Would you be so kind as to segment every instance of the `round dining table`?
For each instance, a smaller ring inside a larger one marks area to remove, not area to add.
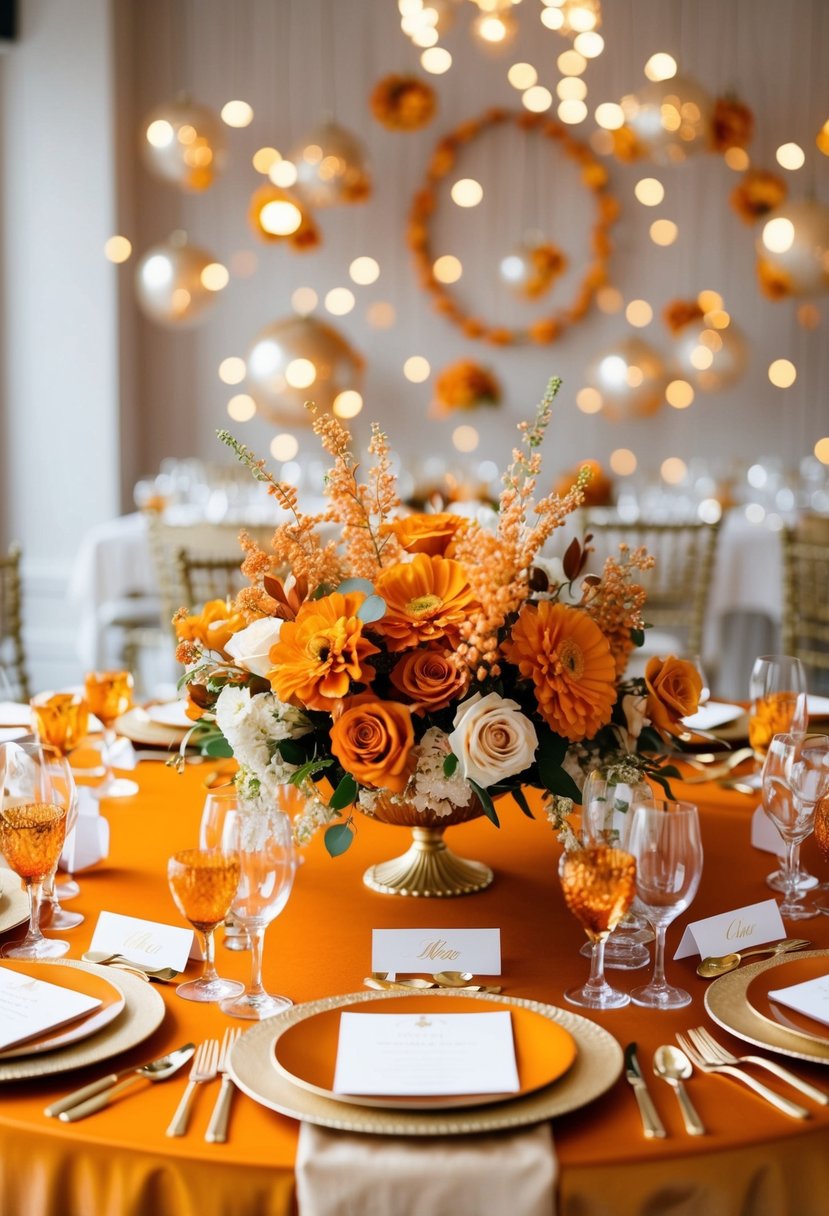
[[[695,1073],[688,1086],[708,1134],[687,1136],[675,1097],[650,1071],[655,1049],[689,1028],[705,1024],[736,1055],[751,1049],[712,1023],[704,1007],[707,982],[695,974],[696,958],[671,958],[688,922],[755,903],[772,895],[764,881],[775,860],[750,844],[750,818],[758,799],[716,785],[673,782],[674,793],[700,805],[704,853],[704,873],[694,904],[668,929],[668,977],[692,992],[691,1006],[663,1013],[634,1005],[600,1014],[580,1009],[624,1045],[634,1041],[667,1137],[645,1140],[635,1098],[623,1075],[590,1104],[553,1120],[550,1126],[558,1168],[558,1216],[822,1216],[829,1208],[829,1108],[807,1102],[812,1116],[802,1121],[783,1115],[731,1079]],[[207,1143],[203,1137],[218,1088],[199,1094],[187,1136],[170,1139],[164,1134],[186,1083],[186,1069],[170,1081],[145,1088],[74,1124],[44,1116],[47,1104],[108,1072],[140,1064],[186,1042],[221,1037],[231,1021],[214,1005],[193,1003],[160,986],[167,1014],[150,1038],[117,1059],[63,1075],[2,1084],[0,1088],[0,1211],[5,1216],[286,1216],[295,1210],[295,1161],[299,1122],[235,1092],[227,1143]],[[565,907],[556,871],[560,847],[543,813],[530,820],[509,802],[501,807],[501,829],[484,819],[450,829],[449,844],[458,853],[487,863],[496,875],[488,890],[462,898],[418,899],[377,894],[362,884],[364,869],[405,851],[407,831],[358,817],[356,839],[346,855],[330,858],[318,836],[305,848],[289,903],[265,935],[265,985],[299,1003],[360,990],[370,970],[373,928],[498,927],[501,935],[502,977],[503,993],[565,1007],[563,991],[587,975],[583,932]],[[197,843],[200,813],[216,763],[192,764],[179,774],[162,762],[144,761],[135,769],[140,794],[101,804],[112,830],[109,856],[80,875],[81,894],[70,905],[86,917],[69,935],[71,959],[81,959],[102,910],[181,925],[167,886],[166,861],[173,852]],[[815,948],[829,948],[829,918],[787,925],[790,935],[811,938]],[[246,980],[251,957],[217,945],[220,972]],[[829,1068],[785,1059],[804,1078],[829,1090]],[[613,983],[628,990],[642,982],[643,971],[612,971]],[[804,858],[819,872],[824,863],[807,847]],[[412,1210],[401,1194],[399,1216]],[[254,1023],[235,1021],[244,1033]]]

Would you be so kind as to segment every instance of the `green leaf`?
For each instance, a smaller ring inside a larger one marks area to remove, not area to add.
[[[324,837],[325,848],[331,857],[336,857],[347,851],[351,845],[354,834],[354,829],[350,822],[331,825],[325,830]]]
[[[381,619],[385,614],[387,605],[385,600],[378,595],[372,594],[366,598],[357,611],[357,616],[363,623],[368,624]]]
[[[202,754],[216,758],[233,758],[233,751],[226,739],[222,736],[213,736],[200,743],[200,750]]]
[[[651,773],[650,775],[652,779],[662,787],[669,799],[674,800],[674,796],[669,783],[666,777],[660,773]]]
[[[309,777],[326,768],[331,766],[334,762],[332,758],[317,758],[309,761],[300,767],[289,779],[289,783],[299,787]]]
[[[443,773],[447,778],[452,776],[455,772],[458,766],[459,761],[457,756],[453,753],[449,753],[445,758],[443,762]]]
[[[299,765],[303,763],[305,759],[306,753],[305,749],[294,740],[288,739],[284,739],[277,742],[277,748],[282,759],[287,763],[294,765]]]
[[[636,647],[641,647],[645,641],[645,634],[643,629],[631,629],[630,634],[631,640]]]
[[[336,591],[343,594],[354,592],[361,592],[368,596],[372,596],[374,592],[374,585],[368,580],[360,578],[350,578],[344,580],[337,586]]]
[[[485,815],[491,820],[496,827],[500,827],[500,822],[491,797],[487,791],[480,786],[474,781],[470,779],[469,784],[480,801]]]
[[[548,730],[544,730],[541,734],[537,756],[537,765],[540,779],[544,787],[552,792],[562,793],[558,786],[562,772],[561,766],[566,754],[568,743],[563,737],[554,734]]]
[[[351,774],[345,773],[335,790],[329,802],[330,809],[337,811],[344,809],[353,804],[357,796],[358,790],[357,782]]]
[[[662,765],[658,770],[658,775],[668,777],[681,777],[681,772],[676,766],[672,764]]]
[[[513,798],[523,813],[532,820],[534,817],[523,791],[519,786],[510,791]]]

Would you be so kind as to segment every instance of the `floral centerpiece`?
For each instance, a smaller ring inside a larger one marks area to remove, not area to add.
[[[313,427],[332,461],[326,484],[328,508],[315,516],[301,511],[295,488],[275,480],[249,450],[226,432],[218,433],[287,513],[265,552],[243,534],[243,571],[249,582],[232,605],[214,600],[196,615],[183,608],[175,618],[194,732],[209,753],[228,748],[238,759],[237,788],[251,805],[272,803],[276,786],[289,782],[305,793],[305,808],[294,824],[297,840],[304,841],[321,825],[332,856],[348,849],[356,829],[355,810],[415,828],[417,863],[444,851],[442,826],[481,814],[499,824],[498,800],[507,795],[529,816],[528,790],[535,790],[555,819],[569,814],[587,772],[600,765],[625,764],[663,783],[673,771],[660,763],[664,739],[682,733],[681,719],[697,708],[701,682],[695,667],[679,659],[650,660],[644,680],[624,678],[630,652],[643,638],[645,593],[637,576],[654,563],[644,550],[621,550],[597,575],[584,575],[590,544],[573,538],[559,561],[541,555],[583,500],[590,470],[584,469],[567,492],[535,499],[541,445],[561,382],[553,379],[531,423],[524,423],[504,480],[494,527],[451,513],[405,514],[398,497],[386,436],[374,425],[369,446],[371,466],[362,482],[348,432],[337,419],[314,412]],[[451,877],[444,894],[485,886],[477,870],[465,888],[452,854]],[[415,893],[410,865],[402,878],[376,886]]]

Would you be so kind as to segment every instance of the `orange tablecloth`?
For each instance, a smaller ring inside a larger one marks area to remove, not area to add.
[[[236,1094],[228,1145],[207,1145],[202,1138],[218,1088],[199,1094],[188,1137],[170,1141],[163,1134],[185,1082],[177,1077],[75,1125],[64,1125],[41,1114],[48,1101],[110,1069],[112,1064],[49,1082],[11,1084],[0,1089],[0,1212],[7,1216],[281,1216],[291,1210],[297,1124]],[[497,877],[489,891],[462,899],[421,901],[373,894],[360,883],[364,868],[404,851],[406,832],[362,820],[351,852],[332,861],[317,839],[308,850],[287,908],[267,932],[265,982],[299,1001],[358,989],[369,970],[373,927],[464,925],[501,927],[505,992],[563,1005],[562,990],[587,973],[581,930],[565,909],[556,875],[558,847],[545,820],[528,821],[516,808],[504,807],[500,832],[484,820],[450,830],[454,851],[490,863]],[[631,1092],[622,1078],[605,1098],[554,1123],[561,1216],[617,1216],[661,1212],[718,1216],[819,1216],[829,1193],[829,1112],[821,1111],[803,1125],[777,1113],[742,1088],[718,1078],[694,1078],[692,1094],[710,1134],[698,1140],[685,1136],[674,1096],[655,1079],[650,1086],[670,1136],[663,1142],[645,1142]],[[113,830],[109,861],[81,876],[82,895],[71,904],[88,918],[71,936],[73,958],[87,948],[98,910],[106,909],[180,923],[164,879],[167,855],[194,842],[204,795],[204,765],[177,775],[158,763],[140,764],[140,796],[104,805]],[[670,955],[687,921],[763,898],[772,858],[749,847],[751,799],[711,787],[675,785],[675,791],[702,804],[706,870],[692,910],[668,930]],[[692,990],[694,1005],[674,1013],[655,1013],[633,1007],[595,1017],[622,1045],[635,1038],[645,1065],[658,1045],[673,1041],[674,1032],[702,1022],[705,984],[689,960],[669,963],[669,976]],[[117,1063],[138,1063],[186,1041],[221,1034],[229,1021],[214,1008],[184,1001],[164,987],[168,1016],[153,1037]],[[221,971],[245,979],[250,958],[217,947]],[[795,929],[829,948],[829,921],[821,917]],[[613,972],[614,981],[624,988],[641,982],[642,972]],[[829,1071],[797,1065],[810,1078],[829,1087]]]

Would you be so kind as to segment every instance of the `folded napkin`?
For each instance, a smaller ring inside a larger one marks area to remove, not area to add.
[[[66,838],[60,860],[60,867],[69,874],[79,872],[97,863],[108,855],[110,835],[110,824],[100,813],[100,803],[94,797],[89,787],[79,786],[77,790],[78,800],[78,816],[75,826]]]
[[[303,1123],[300,1130],[296,1165],[297,1195],[300,1216],[480,1216],[484,1213],[519,1213],[523,1216],[554,1216],[557,1167],[550,1124],[489,1135],[411,1138],[350,1134]]]
[[[120,736],[110,748],[108,759],[113,768],[130,771],[136,767],[137,761],[134,748],[130,740]]]

